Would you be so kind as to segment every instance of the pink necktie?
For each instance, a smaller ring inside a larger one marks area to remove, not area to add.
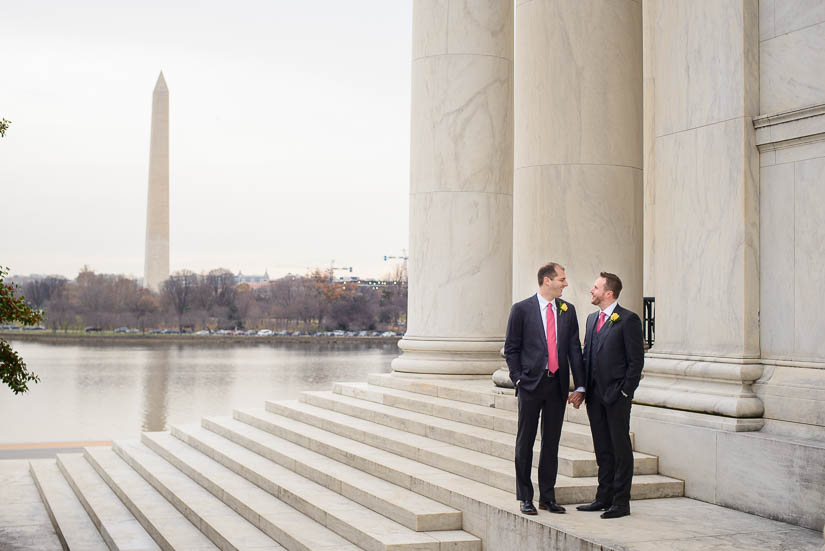
[[[597,334],[601,330],[605,322],[606,316],[605,312],[601,312],[600,315],[597,325],[596,330]]]
[[[555,317],[553,311],[552,304],[548,304],[547,309],[547,334],[548,358],[548,370],[551,374],[555,374],[559,369],[556,347]]]

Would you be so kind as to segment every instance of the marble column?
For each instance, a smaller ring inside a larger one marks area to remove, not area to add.
[[[413,7],[413,33],[409,282],[408,331],[398,345],[404,353],[392,362],[394,374],[412,376],[488,376],[504,364],[499,352],[503,342],[510,302],[512,245],[513,65],[513,0],[415,0]]]
[[[516,3],[515,153],[513,255],[513,300],[519,300],[537,292],[537,267],[551,260],[565,265],[569,285],[563,296],[576,306],[583,340],[585,318],[591,310],[589,290],[601,270],[616,273],[624,282],[619,303],[642,315],[642,37],[641,4],[633,0],[584,0],[573,2],[537,0]]]
[[[764,407],[751,386],[761,375],[759,331],[759,156],[755,144],[752,118],[759,113],[759,37],[757,0],[730,0],[700,3],[689,0],[645,0],[646,111],[645,118],[648,133],[645,173],[649,173],[646,208],[654,240],[648,240],[648,258],[654,277],[648,279],[648,293],[656,297],[656,342],[646,358],[645,377],[634,399],[638,403],[726,416],[742,420],[731,423],[732,430],[751,430],[762,425],[749,419],[761,417]]]
[[[162,282],[169,278],[169,93],[162,71],[153,90],[148,187],[145,250],[144,286],[157,291]]]

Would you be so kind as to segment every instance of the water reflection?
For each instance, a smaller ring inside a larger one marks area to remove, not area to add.
[[[143,413],[142,431],[160,431],[166,428],[168,400],[169,366],[170,348],[165,348],[150,351],[145,360],[142,384],[144,405]]]
[[[30,369],[41,377],[41,384],[30,385],[31,391],[24,396],[14,396],[10,391],[0,388],[0,419],[15,419],[14,423],[0,423],[0,443],[136,438],[141,430],[167,430],[172,423],[199,423],[201,417],[209,415],[230,415],[234,408],[262,408],[266,399],[295,399],[302,390],[329,390],[335,381],[364,381],[369,373],[390,371],[390,361],[399,354],[395,344],[327,344],[173,345],[108,345],[42,344],[17,340],[13,345],[25,359]]]

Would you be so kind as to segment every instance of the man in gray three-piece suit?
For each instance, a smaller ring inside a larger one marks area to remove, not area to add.
[[[586,405],[598,467],[598,489],[593,503],[577,506],[580,511],[604,511],[601,518],[619,518],[630,514],[629,504],[633,470],[633,452],[629,434],[632,399],[641,379],[644,357],[642,323],[637,314],[620,306],[617,301],[622,288],[621,280],[614,273],[602,272],[591,290],[591,303],[600,309],[588,315],[583,357],[586,370]]]

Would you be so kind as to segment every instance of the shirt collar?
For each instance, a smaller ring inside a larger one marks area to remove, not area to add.
[[[540,305],[541,310],[545,310],[550,303],[556,301],[548,301],[539,293],[536,294]]]
[[[606,317],[608,317],[609,318],[615,309],[618,303],[619,302],[615,301],[614,302],[603,310],[600,311],[604,313],[605,313]]]

